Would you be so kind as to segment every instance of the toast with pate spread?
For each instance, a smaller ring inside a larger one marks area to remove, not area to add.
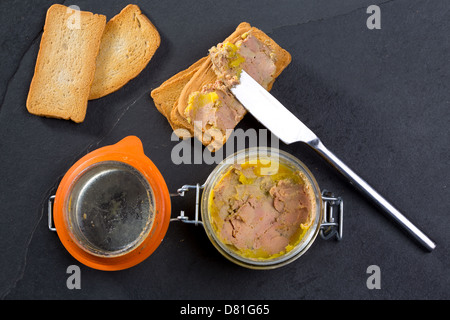
[[[194,72],[182,72],[174,76],[152,92],[152,96],[156,105],[165,105],[163,114],[169,121],[173,128],[185,130],[176,130],[182,138],[187,136],[186,131],[200,140],[211,151],[217,151],[223,146],[233,130],[245,115],[247,111],[230,92],[233,78],[238,81],[239,71],[243,69],[268,90],[272,88],[274,81],[291,62],[291,55],[263,32],[249,24],[244,22],[222,43],[210,50],[210,55],[195,64],[199,68]],[[173,96],[179,96],[168,115],[169,106],[174,100]],[[173,98],[165,102],[160,99],[169,95]],[[183,87],[166,85],[168,84],[183,83]],[[164,90],[170,90],[163,95]]]
[[[72,120],[77,123],[83,122],[85,118],[89,96],[94,78],[96,59],[99,51],[101,39],[106,25],[106,17],[88,12],[76,11],[65,6],[56,4],[48,9],[33,78],[31,83],[26,105],[29,112],[39,116]]]
[[[148,18],[143,14],[138,6],[130,4],[108,22],[105,29],[102,39],[99,53],[97,58],[95,76],[90,93],[89,100],[98,99],[118,90],[140,74],[150,61],[162,42],[158,31]]]

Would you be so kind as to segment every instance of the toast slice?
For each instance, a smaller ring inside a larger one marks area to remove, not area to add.
[[[180,132],[183,139],[187,135],[186,130],[190,133],[191,138],[194,134],[194,130],[192,124],[190,124],[184,115],[184,111],[180,114],[178,107],[178,101],[184,88],[191,80],[194,75],[197,74],[198,70],[207,66],[207,61],[210,60],[209,56],[206,56],[196,62],[187,69],[178,73],[166,81],[159,87],[153,90],[151,94],[156,107],[166,118],[176,133]],[[251,28],[249,24],[244,23],[239,25],[238,29],[231,36],[226,39],[229,40],[234,37],[239,33],[244,33],[243,28],[248,31]],[[212,73],[213,79],[215,79],[215,73]],[[177,129],[186,129],[181,131],[177,131]]]
[[[226,141],[227,137],[225,134],[223,141],[212,141],[211,137],[203,136],[203,132],[195,128],[192,122],[187,119],[185,111],[189,103],[189,99],[192,93],[202,91],[203,88],[210,86],[218,81],[218,78],[212,64],[211,57],[208,55],[197,62],[188,69],[177,74],[165,82],[158,88],[152,91],[152,97],[158,110],[166,117],[174,130],[179,129],[186,129],[180,131],[183,138],[187,136],[185,132],[189,132],[190,136],[195,136],[206,146],[212,151],[217,151]],[[288,52],[280,47],[277,43],[263,32],[247,23],[243,21],[236,29],[224,42],[228,42],[235,43],[241,39],[245,33],[251,32],[257,39],[269,47],[274,53],[277,58],[275,62],[275,72],[273,75],[273,80],[268,85],[268,90],[271,89],[275,80],[290,63],[292,58]]]
[[[197,91],[201,91],[204,86],[216,82],[218,79],[216,74],[212,66],[211,58],[208,54],[207,58],[197,72],[183,89],[177,102],[178,114],[183,115],[188,104],[189,97],[192,93]],[[236,29],[224,42],[229,42],[233,43],[237,41],[243,33],[250,31],[251,27],[248,23],[244,22],[239,25]]]
[[[150,21],[141,11],[137,5],[128,5],[119,14],[114,17],[107,23],[101,43],[100,50],[97,58],[95,76],[90,93],[89,100],[98,99],[118,90],[140,74],[148,64],[159,47],[161,42],[159,33],[154,25]]]
[[[85,119],[89,95],[94,77],[96,60],[106,23],[106,17],[88,12],[78,11],[56,3],[48,9],[33,78],[31,83],[26,105],[29,112],[35,115],[70,120],[80,124]]]
[[[221,148],[229,136],[225,131],[218,135],[219,140],[213,138],[205,132],[204,128],[194,128],[194,125],[186,119],[185,112],[188,105],[192,93],[201,92],[204,88],[212,85],[216,83],[220,80],[215,71],[211,60],[211,56],[208,57],[196,73],[192,77],[183,89],[172,113],[178,115],[178,119],[207,147],[212,151],[216,151]],[[224,42],[228,42],[234,44],[245,36],[245,34],[251,33],[259,41],[268,47],[274,54],[276,58],[275,63],[275,71],[273,75],[273,79],[267,86],[267,90],[270,91],[276,79],[282,72],[292,61],[291,55],[266,34],[262,31],[243,21],[236,29]],[[247,112],[245,110],[241,112],[242,106],[235,105],[234,109],[238,110],[238,115],[236,115],[236,125],[240,122]],[[235,128],[226,128],[230,130]]]

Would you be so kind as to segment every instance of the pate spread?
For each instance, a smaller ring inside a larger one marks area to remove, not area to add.
[[[213,228],[219,239],[240,255],[252,259],[271,259],[282,255],[290,251],[302,240],[303,236],[310,227],[315,218],[316,207],[314,195],[310,184],[304,174],[279,163],[277,172],[269,175],[263,175],[261,169],[268,166],[258,160],[256,164],[247,163],[240,165],[233,165],[229,171],[224,175],[214,188],[209,200],[209,207]]]
[[[210,49],[210,55],[214,70],[217,75],[219,80],[223,81],[229,87],[239,84],[240,73],[243,69],[262,86],[267,89],[269,84],[273,81],[276,70],[275,61],[275,54],[268,46],[257,39],[250,31],[241,36],[242,39],[233,44],[229,42],[222,43],[217,46]]]
[[[222,43],[210,50],[210,55],[213,69],[217,76],[217,81],[203,86],[201,91],[197,91],[190,94],[188,104],[184,111],[184,115],[189,123],[194,125],[195,130],[199,131],[206,135],[214,149],[220,148],[231,132],[242,119],[247,111],[237,99],[232,95],[230,88],[239,83],[239,76],[243,69],[264,87],[268,89],[269,83],[273,82],[276,70],[275,61],[275,55],[267,45],[259,40],[249,31],[241,36],[239,40],[234,43],[228,42]]]

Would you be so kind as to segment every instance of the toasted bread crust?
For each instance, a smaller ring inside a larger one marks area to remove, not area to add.
[[[35,68],[35,72],[31,83],[26,105],[29,112],[39,116],[69,120],[79,123],[84,122],[90,90],[94,77],[96,59],[99,49],[102,36],[106,23],[106,17],[83,11],[79,12],[62,5],[52,5],[48,10]]]
[[[151,96],[153,99],[156,107],[167,119],[173,130],[178,134],[184,138],[188,137],[192,137],[193,133],[178,119],[184,120],[176,114],[171,114],[177,109],[173,107],[177,101],[182,90],[206,59],[208,57],[204,57],[192,65],[187,69],[180,72],[166,81],[159,87],[151,92]],[[187,129],[182,131],[178,129]]]
[[[128,5],[117,15],[108,22],[105,29],[96,63],[96,71],[89,98],[91,100],[100,98],[118,90],[140,74],[150,61],[162,42],[158,31],[148,18],[143,14],[137,5]]]
[[[206,59],[208,57],[204,57],[192,65],[187,69],[180,72],[173,76],[151,92],[151,96],[153,99],[157,108],[165,117],[169,117],[173,107],[174,103],[177,101],[182,90]]]

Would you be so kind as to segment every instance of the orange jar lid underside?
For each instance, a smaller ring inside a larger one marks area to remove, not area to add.
[[[66,174],[62,180],[57,191],[54,206],[54,222],[58,235],[64,246],[75,259],[89,267],[100,270],[109,271],[116,271],[126,269],[135,266],[150,256],[161,243],[167,231],[170,220],[171,210],[170,195],[164,179],[155,165],[144,153],[142,142],[136,137],[130,136],[116,144],[99,149],[87,155],[78,161]],[[90,167],[97,164],[109,161],[117,161],[133,167],[146,179],[151,188],[154,199],[154,221],[146,238],[133,250],[120,256],[106,257],[92,254],[81,247],[74,240],[66,219],[67,211],[66,205],[74,181]]]

